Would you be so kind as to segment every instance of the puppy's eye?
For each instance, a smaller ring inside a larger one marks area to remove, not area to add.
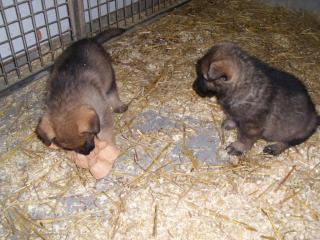
[[[199,78],[202,78],[202,80],[207,80],[207,76],[203,74],[199,76],[201,77]]]
[[[227,76],[223,75],[221,78],[222,81],[227,81],[228,80]]]

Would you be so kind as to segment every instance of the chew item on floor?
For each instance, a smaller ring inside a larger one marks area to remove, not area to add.
[[[104,177],[109,173],[112,168],[114,160],[118,157],[119,151],[117,147],[113,144],[108,143],[100,140],[96,138],[95,141],[96,148],[87,156],[73,152],[70,153],[70,158],[75,162],[77,166],[88,169],[91,173],[96,179],[100,179]]]

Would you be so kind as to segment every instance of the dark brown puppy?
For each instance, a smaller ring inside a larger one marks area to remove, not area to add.
[[[127,106],[120,101],[118,94],[114,71],[111,64],[111,57],[100,44],[103,41],[123,33],[123,29],[110,29],[103,32],[93,39],[86,39],[80,40],[74,43],[64,51],[55,62],[49,78],[49,92],[47,102],[47,111],[41,119],[37,127],[36,132],[39,138],[48,146],[53,143],[62,148],[68,150],[73,150],[84,155],[88,155],[94,148],[94,138],[97,134],[100,139],[106,141],[113,142],[113,126],[111,108],[116,112],[126,112]]]
[[[237,128],[238,132],[238,137],[237,141],[230,144],[227,148],[228,153],[232,155],[240,155],[249,150],[256,141],[261,138],[274,143],[265,147],[263,152],[274,155],[277,155],[290,147],[301,143],[310,137],[315,131],[320,121],[314,105],[306,89],[300,80],[290,74],[271,67],[254,57],[249,55],[236,45],[231,43],[219,43],[212,48],[198,61],[197,68],[197,78],[193,85],[193,89],[202,97],[209,97],[216,96],[219,103],[227,115],[227,119],[224,121],[223,126],[226,130]]]

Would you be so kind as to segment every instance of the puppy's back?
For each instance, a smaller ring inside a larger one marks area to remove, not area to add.
[[[67,93],[67,95],[71,94],[73,90],[77,92],[81,91],[84,88],[94,88],[99,92],[109,88],[114,77],[113,69],[111,63],[111,57],[100,44],[109,39],[123,33],[125,29],[112,28],[102,32],[95,37],[90,39],[83,39],[74,43],[65,50],[58,58],[55,62],[50,77],[50,96],[54,98],[59,95]]]
[[[98,98],[101,100],[105,99],[105,91],[110,88],[114,79],[114,72],[111,63],[111,58],[102,46],[93,40],[91,39],[83,39],[73,44],[65,50],[65,51],[56,61],[54,65],[50,76],[48,106],[52,109],[66,108],[74,104],[84,102],[84,105],[90,98],[95,102],[99,102]]]

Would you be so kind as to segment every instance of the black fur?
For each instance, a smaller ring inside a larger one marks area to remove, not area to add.
[[[107,30],[100,33],[93,38],[91,39],[94,41],[99,44],[101,44],[111,39],[112,38],[119,36],[125,32],[125,29],[117,28],[111,28]]]
[[[303,83],[297,78],[291,74],[274,68],[254,57],[248,54],[235,44],[229,43],[221,43],[211,48],[204,57],[200,59],[196,66],[197,78],[193,84],[193,89],[202,97],[206,96],[209,97],[216,96],[218,101],[228,116],[228,120],[234,122],[238,130],[238,141],[229,145],[227,150],[231,154],[238,155],[250,149],[256,140],[260,138],[277,143],[272,145],[267,146],[264,152],[275,155],[279,154],[287,148],[301,143],[310,137],[315,131],[320,122],[313,103]]]

